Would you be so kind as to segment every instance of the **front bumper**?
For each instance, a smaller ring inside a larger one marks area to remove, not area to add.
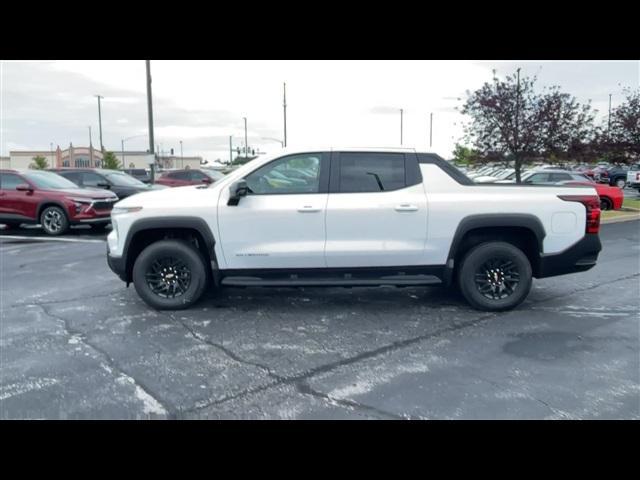
[[[94,224],[109,223],[111,220],[111,216],[106,216],[108,217],[101,217],[93,218],[81,219],[75,221],[82,224]]]
[[[128,282],[126,276],[126,262],[124,257],[112,255],[109,249],[108,242],[107,245],[107,263],[110,269],[123,281]]]
[[[586,271],[592,268],[596,265],[598,255],[602,248],[598,234],[585,234],[585,236],[577,243],[560,253],[541,256],[535,277],[542,278]]]

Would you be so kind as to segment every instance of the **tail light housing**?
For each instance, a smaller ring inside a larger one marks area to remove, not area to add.
[[[583,204],[586,209],[586,233],[595,234],[599,233],[601,209],[600,208],[600,200],[598,195],[560,195],[557,197],[565,201],[578,202]]]

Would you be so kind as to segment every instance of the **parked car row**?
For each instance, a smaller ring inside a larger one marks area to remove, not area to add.
[[[48,235],[62,235],[73,225],[88,224],[97,229],[105,228],[110,222],[110,216],[114,203],[136,194],[170,187],[213,183],[225,175],[215,171],[187,170],[170,171],[161,176],[155,184],[145,183],[124,171],[92,168],[60,168],[45,170],[0,169],[0,222],[11,229],[18,228],[23,224],[39,224]],[[143,175],[138,171],[139,179]]]
[[[577,169],[573,170],[555,168],[550,166],[542,165],[535,168],[524,169],[521,173],[521,182],[526,185],[579,185],[594,186],[600,198],[600,204],[601,210],[621,209],[624,197],[622,189],[618,187],[619,179],[613,172],[610,177],[605,177],[612,179],[613,186],[603,182],[597,182],[594,178],[600,178],[599,173],[592,171],[593,175],[588,175],[586,170]],[[474,171],[467,172],[467,176],[479,184],[502,184],[515,183],[515,169],[496,166],[487,166]],[[637,181],[640,189],[640,171],[636,170]]]

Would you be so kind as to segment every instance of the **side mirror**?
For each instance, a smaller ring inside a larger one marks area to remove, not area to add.
[[[110,184],[105,182],[99,182],[98,184],[97,182],[97,187],[102,188],[110,189]]]
[[[19,184],[16,186],[16,190],[19,191],[25,191],[29,192],[33,191],[33,188],[29,185],[25,183],[23,184]]]
[[[202,181],[203,184],[211,184],[213,181],[209,178],[203,178]]]
[[[230,195],[228,202],[228,206],[237,206],[240,200],[240,198],[246,196],[248,192],[248,187],[246,181],[242,179],[236,182],[235,182],[229,187]]]

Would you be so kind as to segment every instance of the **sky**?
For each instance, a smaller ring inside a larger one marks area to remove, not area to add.
[[[614,107],[623,100],[622,88],[640,86],[640,61],[318,61],[155,61],[151,62],[155,143],[167,152],[172,148],[179,155],[181,139],[185,156],[198,155],[210,161],[229,159],[229,135],[235,147],[244,143],[244,117],[247,118],[248,142],[250,147],[268,153],[277,151],[283,138],[283,81],[287,86],[287,146],[294,147],[311,145],[400,147],[400,109],[403,109],[403,145],[437,153],[449,159],[456,142],[461,139],[466,118],[454,109],[462,105],[467,91],[476,89],[491,79],[493,69],[502,77],[521,67],[521,75],[538,75],[538,87],[558,85],[584,103],[590,99],[602,118],[606,115],[610,92]],[[54,147],[88,146],[91,125],[93,146],[99,146],[97,94],[101,95],[103,143],[107,150],[121,150],[121,139],[136,136],[125,143],[125,150],[146,150],[148,129],[145,62],[141,60],[113,61],[0,61],[0,155],[5,156],[12,150],[49,150],[52,142]],[[433,116],[433,145],[429,146],[429,121],[431,112]]]

